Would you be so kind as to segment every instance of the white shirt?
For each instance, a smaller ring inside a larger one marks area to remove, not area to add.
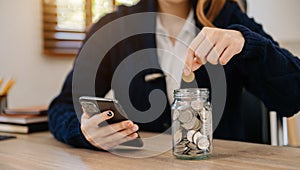
[[[168,98],[170,105],[173,101],[173,90],[180,88],[182,76],[186,55],[187,49],[190,44],[196,35],[196,31],[194,26],[195,24],[193,10],[191,10],[180,32],[177,36],[174,46],[169,38],[169,34],[167,30],[162,26],[159,15],[157,15],[156,20],[156,41],[158,52],[157,51],[158,57],[158,61],[162,70],[166,76],[166,82]],[[114,98],[114,92],[112,89],[104,96],[110,98]]]
[[[187,49],[190,44],[196,35],[196,31],[194,26],[195,24],[193,10],[191,10],[180,32],[178,35],[177,35],[174,46],[169,38],[169,34],[167,30],[162,26],[159,15],[157,15],[156,20],[156,40],[158,51],[158,61],[162,70],[166,76],[166,80],[167,92],[170,105],[173,101],[173,91],[180,88],[180,87],[185,61]]]

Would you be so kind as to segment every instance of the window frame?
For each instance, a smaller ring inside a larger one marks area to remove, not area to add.
[[[58,20],[57,7],[56,0],[42,0],[43,18],[42,20],[43,24],[43,30],[42,28],[43,36],[43,54],[47,56],[63,56],[72,57],[76,56],[85,38],[88,29],[93,23],[92,0],[85,0],[85,29],[82,31],[77,30],[59,29],[57,25],[58,25]],[[115,8],[115,0],[111,0],[114,8]]]

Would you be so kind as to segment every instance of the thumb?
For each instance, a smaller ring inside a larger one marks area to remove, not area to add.
[[[186,62],[185,63],[185,67],[183,71],[183,74],[186,76],[190,75],[192,71],[194,71],[198,69],[202,66],[202,64],[201,60],[197,57],[195,55],[193,50],[189,48],[187,54]]]

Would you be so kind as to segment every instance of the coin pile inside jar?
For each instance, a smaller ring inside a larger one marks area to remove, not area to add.
[[[172,128],[173,132],[173,136],[174,150],[175,154],[182,155],[191,155],[195,156],[207,153],[211,151],[212,147],[211,143],[212,141],[212,129],[211,116],[211,112],[210,108],[205,107],[203,101],[199,100],[195,100],[190,102],[182,102],[179,106],[174,109],[172,114],[173,122]]]

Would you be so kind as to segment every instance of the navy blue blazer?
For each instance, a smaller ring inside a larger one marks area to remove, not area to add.
[[[262,26],[258,24],[241,11],[236,3],[232,2],[227,2],[219,15],[214,21],[214,25],[220,28],[232,29],[240,31],[243,35],[245,39],[245,44],[241,53],[233,57],[229,63],[224,67],[227,85],[227,94],[224,112],[220,122],[214,133],[214,138],[245,141],[244,120],[240,109],[242,89],[245,88],[262,100],[267,108],[278,112],[280,116],[291,116],[300,110],[300,63],[299,59],[278,45],[270,36],[263,31]],[[72,94],[72,85],[73,69],[65,81],[62,91],[52,102],[49,109],[49,128],[56,138],[61,141],[77,147],[94,148],[86,141],[81,132],[80,125],[75,112],[73,104],[79,105],[76,100],[74,104],[71,96],[76,95],[87,95],[85,94]],[[128,91],[123,89],[121,81],[112,86],[111,83],[114,72],[121,62],[132,53],[143,49],[156,48],[155,34],[140,34],[123,40],[117,44],[107,53],[98,70],[95,82],[95,92],[97,96],[103,96],[112,88],[115,90],[115,94],[121,104],[126,102],[122,95]],[[159,68],[156,52],[152,52],[144,61],[154,68],[145,69],[135,76],[129,87],[129,96],[132,104],[137,110],[142,111],[148,110],[151,106],[148,99],[149,93],[155,89],[159,89],[166,94],[166,83],[164,78],[149,82],[145,82],[144,76],[153,73],[162,73],[161,69],[152,69]],[[121,7],[117,12],[107,15],[99,20],[91,29],[88,36],[89,37],[100,28],[117,18],[130,14],[141,12],[153,12],[157,11],[157,1],[142,1],[134,7]],[[138,123],[141,130],[160,132],[167,130],[171,124],[170,104],[167,102],[164,112],[154,121],[147,123]],[[202,67],[195,72],[198,87],[212,88],[205,67]],[[135,63],[130,63],[132,64],[122,71],[125,76],[132,71]],[[147,19],[147,23],[154,26],[150,28],[155,32],[155,17]],[[126,23],[118,28],[121,33],[122,29],[131,28]],[[197,20],[194,14],[197,27],[201,30],[202,26]],[[182,84],[182,87],[188,87],[188,84]],[[102,35],[105,42],[105,37],[110,35]],[[192,1],[195,5],[197,1]]]

